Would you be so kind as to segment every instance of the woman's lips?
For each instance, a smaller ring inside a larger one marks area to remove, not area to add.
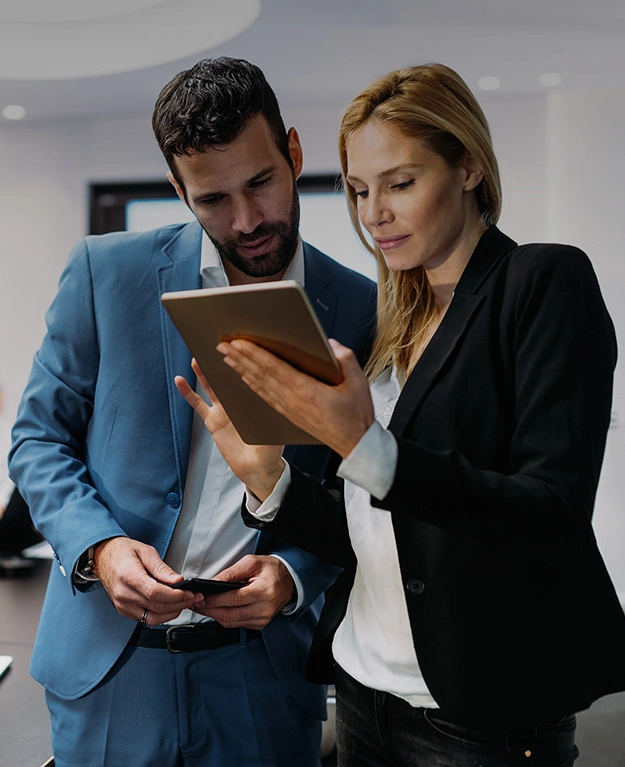
[[[394,236],[374,238],[378,246],[383,250],[389,250],[400,246],[409,239],[410,235],[398,235]]]

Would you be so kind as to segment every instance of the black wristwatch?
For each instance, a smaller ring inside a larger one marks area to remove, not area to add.
[[[89,547],[87,551],[81,555],[78,561],[76,569],[76,575],[87,581],[99,581],[99,579],[95,573],[95,550],[99,544],[96,544]]]

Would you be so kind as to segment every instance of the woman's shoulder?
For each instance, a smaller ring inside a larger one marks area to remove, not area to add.
[[[508,254],[511,264],[518,267],[529,266],[535,268],[565,266],[590,265],[590,259],[583,250],[576,246],[569,244],[545,242],[533,242],[522,244],[517,244]]]
[[[527,283],[535,283],[550,278],[556,278],[560,280],[571,280],[595,278],[595,272],[591,261],[587,254],[577,246],[561,243],[534,242],[517,245],[508,252],[504,261],[508,279],[517,279]]]

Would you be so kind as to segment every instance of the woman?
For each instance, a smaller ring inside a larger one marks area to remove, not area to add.
[[[561,245],[517,245],[495,227],[500,211],[500,182],[486,119],[464,81],[448,67],[428,64],[394,72],[372,84],[349,104],[340,127],[339,150],[353,224],[379,263],[379,330],[367,371],[371,388],[350,351],[333,342],[345,379],[334,388],[313,380],[247,341],[220,344],[225,361],[275,408],[335,450],[344,459],[338,474],[346,479],[343,498],[281,461],[279,448],[243,446],[217,401],[208,409],[179,378],[177,386],[204,419],[229,463],[251,491],[248,503],[258,526],[270,524],[275,533],[346,568],[329,595],[308,666],[311,677],[327,681],[334,654],[340,765],[571,765],[576,758],[574,714],[602,695],[625,688],[625,619],[590,529],[591,517],[610,415],[616,339],[592,267],[581,250]]]

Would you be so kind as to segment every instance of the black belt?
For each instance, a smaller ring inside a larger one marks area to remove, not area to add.
[[[166,649],[173,653],[190,652],[213,649],[227,645],[239,643],[243,639],[247,640],[261,636],[261,632],[257,630],[234,628],[225,628],[218,623],[212,621],[203,623],[172,626],[165,628],[150,628],[139,625],[131,637],[130,644],[136,646],[157,649]]]

